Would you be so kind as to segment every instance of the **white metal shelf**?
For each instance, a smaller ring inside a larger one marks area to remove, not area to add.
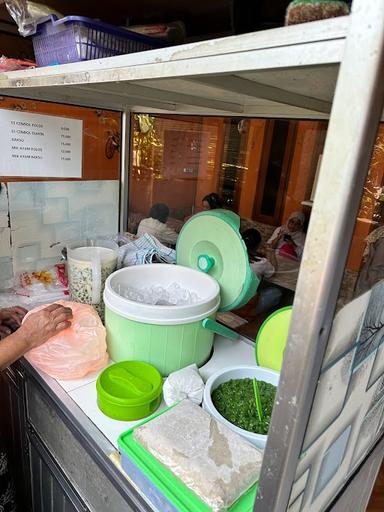
[[[342,57],[349,20],[347,16],[311,23],[236,36],[92,61],[5,73],[0,76],[0,93],[9,95],[122,110],[131,109],[184,113],[249,116],[253,115],[303,117],[328,117],[331,105],[340,61]]]

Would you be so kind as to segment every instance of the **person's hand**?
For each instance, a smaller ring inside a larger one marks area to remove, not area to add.
[[[274,249],[276,249],[277,244],[283,239],[285,232],[284,228],[282,227],[281,227],[278,232],[276,237],[270,242],[266,244],[266,247]]]
[[[283,239],[284,239],[285,242],[293,246],[294,247],[296,247],[296,244],[292,238],[289,234],[285,234]]]
[[[283,237],[283,241],[288,244],[293,245],[293,241],[291,236],[289,234],[285,234]]]
[[[19,330],[19,334],[23,336],[29,350],[46,342],[49,338],[70,326],[72,317],[72,311],[69,307],[65,307],[58,304],[53,304],[35,313],[33,313],[26,318]]]
[[[2,339],[10,334],[19,328],[21,324],[22,320],[27,312],[27,310],[18,306],[13,307],[0,309],[0,339]]]

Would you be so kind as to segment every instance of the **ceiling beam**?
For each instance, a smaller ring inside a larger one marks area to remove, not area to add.
[[[161,101],[168,102],[182,106],[187,105],[200,107],[211,110],[232,112],[239,114],[243,113],[244,109],[240,104],[229,102],[187,94],[151,87],[147,87],[126,82],[119,83],[99,84],[98,86],[88,85],[85,87],[76,87],[76,89],[89,90],[104,94],[111,93],[116,96],[129,99],[129,102],[132,103],[132,97],[139,102],[145,100],[147,106],[154,106],[153,103]]]
[[[242,94],[251,97],[267,100],[286,105],[294,106],[310,110],[329,114],[331,109],[332,103],[282,89],[277,87],[264,84],[251,80],[242,78],[234,75],[229,75],[225,77],[210,77],[194,79],[190,79],[190,81],[238,94]]]
[[[170,99],[167,101],[163,101],[155,96],[151,99],[131,94],[125,94],[121,92],[120,86],[116,86],[116,84],[108,83],[109,84],[100,85],[99,87],[87,85],[65,87],[64,90],[69,90],[66,92],[75,91],[74,96],[87,96],[91,98],[114,98],[115,101],[119,101],[123,105],[127,105],[125,104],[156,108],[164,110],[170,110],[175,111],[177,108],[176,102]]]
[[[167,103],[154,100],[149,100],[130,97],[123,97],[119,95],[111,94],[104,91],[101,93],[87,90],[86,88],[68,87],[56,87],[16,89],[2,89],[0,93],[13,97],[17,97],[29,99],[42,100],[89,107],[94,108],[104,108],[117,110],[121,110],[129,109],[134,106],[136,107],[155,108],[161,110],[174,112],[177,106],[173,103]]]

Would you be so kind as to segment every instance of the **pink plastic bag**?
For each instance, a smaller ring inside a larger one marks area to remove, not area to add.
[[[21,70],[26,69],[35,68],[36,66],[35,62],[28,60],[24,60],[9,58],[8,58],[4,55],[0,57],[0,72],[4,72],[17,70]]]
[[[72,308],[73,316],[70,327],[53,336],[45,343],[29,351],[25,357],[36,367],[57,379],[74,379],[81,378],[89,373],[100,369],[108,363],[108,355],[106,351],[106,331],[96,311],[92,306],[68,301],[58,301],[55,303]],[[27,314],[25,318],[29,315],[47,306],[47,304],[35,308]]]

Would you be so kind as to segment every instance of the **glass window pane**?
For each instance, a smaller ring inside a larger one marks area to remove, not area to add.
[[[222,207],[240,214],[242,232],[248,229],[257,230],[262,238],[259,247],[249,247],[252,268],[263,279],[258,292],[244,307],[222,316],[222,320],[254,339],[263,320],[276,309],[292,304],[305,237],[305,231],[310,215],[318,167],[324,145],[327,123],[323,121],[304,121],[275,119],[212,117],[134,114],[132,118],[132,155],[130,181],[129,231],[135,233],[141,220],[147,217],[152,204],[165,202],[171,211],[166,224],[178,232],[191,216],[210,206],[202,200],[211,193],[218,194]],[[291,232],[287,222],[293,212],[299,212],[300,222]],[[276,231],[282,235],[271,248],[267,243]]]
[[[369,170],[365,183],[349,254],[339,295],[338,304],[339,309],[354,298],[369,290],[384,277],[384,156],[384,125],[382,122],[379,127],[376,141],[374,147]]]

